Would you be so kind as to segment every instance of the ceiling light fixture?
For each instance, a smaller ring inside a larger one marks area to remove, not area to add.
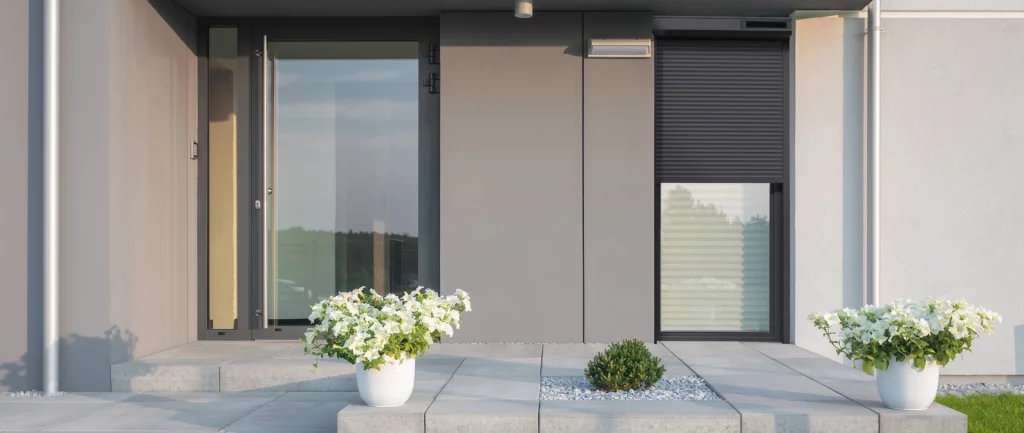
[[[518,18],[531,18],[533,15],[533,0],[516,0],[515,5],[515,16]]]

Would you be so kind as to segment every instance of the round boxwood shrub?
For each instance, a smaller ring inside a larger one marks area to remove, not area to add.
[[[653,355],[644,343],[636,339],[627,339],[620,342],[611,344],[608,349],[595,356],[588,364],[584,372],[591,385],[606,392],[642,389],[649,388],[664,376],[665,368],[661,363],[661,359]]]

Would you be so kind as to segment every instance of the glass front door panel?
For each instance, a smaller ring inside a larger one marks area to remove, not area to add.
[[[419,67],[418,42],[267,42],[267,62],[265,66],[267,104],[265,164],[264,168],[267,191],[265,203],[264,326],[307,325],[310,305],[337,292],[364,286],[381,294],[401,292],[419,283],[419,191]]]

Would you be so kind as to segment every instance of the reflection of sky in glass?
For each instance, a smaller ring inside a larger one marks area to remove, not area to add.
[[[731,184],[709,183],[688,183],[686,184],[662,184],[661,191],[661,199],[664,207],[669,194],[673,189],[682,188],[689,190],[696,202],[706,205],[713,205],[731,220],[738,218],[744,222],[748,222],[755,217],[768,217],[770,210],[770,184]]]
[[[276,67],[277,79],[276,111],[277,125],[277,228],[301,227],[314,230],[369,231],[374,230],[374,221],[384,221],[388,232],[416,235],[418,230],[418,59],[278,59]]]

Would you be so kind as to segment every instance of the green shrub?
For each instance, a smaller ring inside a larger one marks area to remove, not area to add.
[[[637,339],[628,339],[620,342],[611,344],[608,349],[594,357],[585,368],[584,373],[591,385],[606,392],[632,390],[649,388],[664,376],[665,369],[660,358],[653,356],[645,344]]]

